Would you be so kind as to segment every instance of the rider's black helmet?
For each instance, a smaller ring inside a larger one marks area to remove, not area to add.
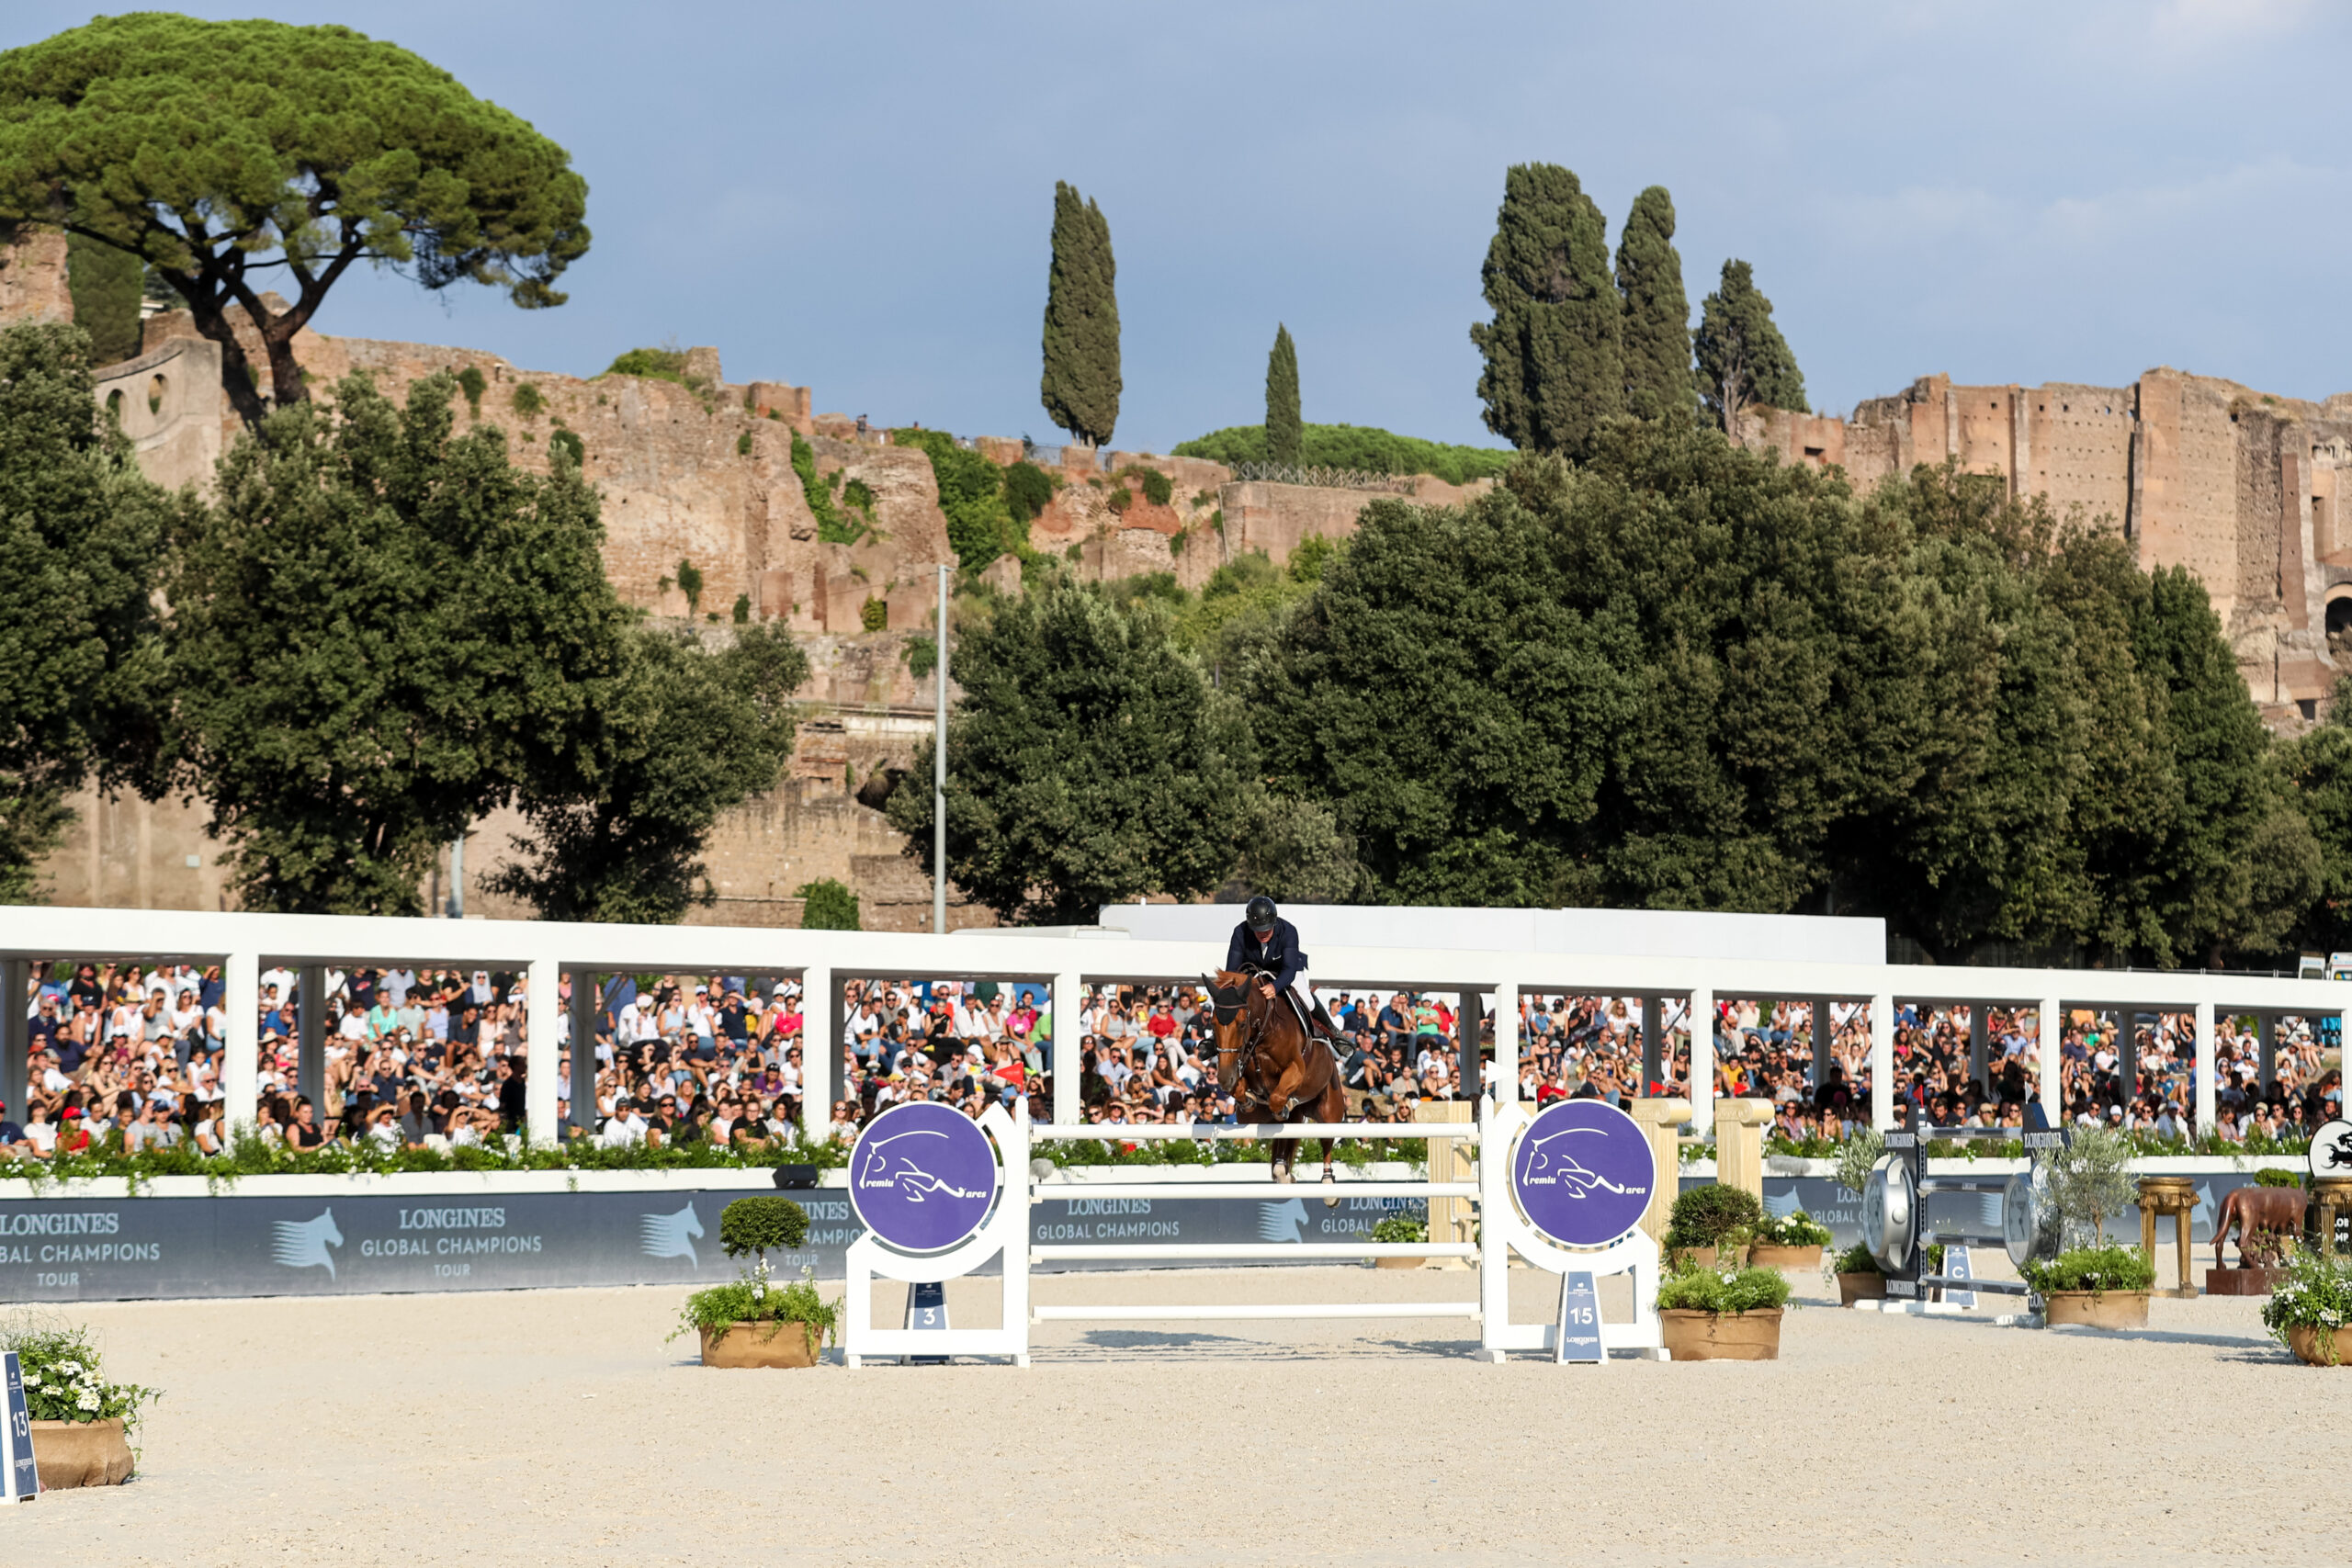
[[[1272,931],[1276,919],[1276,907],[1271,898],[1261,895],[1252,897],[1246,906],[1245,921],[1251,931],[1261,935]]]

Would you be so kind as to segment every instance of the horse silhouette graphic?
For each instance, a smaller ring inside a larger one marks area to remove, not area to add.
[[[2324,1163],[2329,1169],[2352,1168],[2352,1131],[2347,1131],[2336,1136],[2332,1143],[2324,1145]]]
[[[691,1201],[676,1213],[641,1215],[639,1223],[641,1247],[644,1255],[653,1258],[685,1258],[699,1268],[699,1259],[692,1242],[705,1234]]]
[[[273,1221],[272,1259],[279,1265],[296,1269],[323,1267],[333,1279],[337,1278],[335,1262],[327,1248],[343,1245],[345,1239],[328,1209],[309,1221]]]
[[[1257,1227],[1260,1240],[1266,1243],[1293,1243],[1300,1241],[1307,1217],[1301,1200],[1294,1198],[1281,1201],[1261,1201]]]
[[[865,1149],[863,1161],[856,1179],[860,1189],[898,1189],[910,1202],[919,1203],[934,1194],[961,1199],[982,1199],[989,1194],[959,1188],[924,1169],[918,1161],[926,1145],[908,1144],[912,1139],[939,1139],[944,1145],[949,1134],[934,1129],[921,1128],[871,1142]]]
[[[1563,1146],[1556,1149],[1546,1147],[1580,1134],[1607,1138],[1604,1129],[1572,1127],[1529,1143],[1521,1181],[1533,1185],[1555,1185],[1567,1190],[1571,1196],[1581,1199],[1600,1189],[1623,1195],[1628,1190],[1581,1166]]]

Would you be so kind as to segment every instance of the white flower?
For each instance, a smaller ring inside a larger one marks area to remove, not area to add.
[[[36,1388],[41,1385],[41,1378],[38,1372],[28,1371],[23,1373],[21,1378],[22,1385],[27,1388]]]
[[[64,1360],[57,1364],[56,1371],[62,1375],[70,1379],[80,1376],[85,1370],[80,1362],[71,1360]]]
[[[96,1389],[85,1387],[79,1392],[75,1402],[78,1408],[86,1411],[95,1412],[100,1408],[101,1400]]]

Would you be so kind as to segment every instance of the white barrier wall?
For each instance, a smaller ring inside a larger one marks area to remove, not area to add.
[[[804,1049],[808,1129],[821,1137],[834,1093],[840,1047],[833,1003],[839,978],[988,978],[1048,987],[1056,1022],[1054,1123],[1079,1122],[1076,1015],[1086,983],[1191,981],[1221,963],[1223,944],[1141,941],[1118,936],[883,933],[23,907],[0,908],[0,958],[108,961],[168,958],[223,965],[228,1028],[222,1082],[231,1121],[252,1121],[257,1095],[258,976],[267,964],[429,964],[528,971],[527,1128],[534,1139],[557,1138],[558,976],[561,971],[795,974],[802,980],[805,1038],[827,1047]],[[1498,1105],[1516,1098],[1519,992],[1685,997],[1706,1018],[1716,997],[1815,997],[1871,1003],[1872,1118],[1882,1128],[1894,1124],[1894,1010],[1901,1001],[2039,1006],[2043,1108],[2057,1111],[2060,1019],[2069,1007],[2195,1013],[2199,1128],[2213,1125],[2214,1019],[2238,1010],[2343,1017],[2352,1001],[2352,983],[2189,972],[2071,971],[1400,948],[1340,948],[1314,944],[1317,987],[1473,991],[1491,998],[1497,1064],[1487,1091]],[[1712,1082],[1713,1043],[1702,1030],[1692,1037],[1693,1082]],[[1693,1119],[1702,1130],[1713,1123],[1712,1096],[1695,1093]],[[24,1070],[18,1052],[5,1085]]]

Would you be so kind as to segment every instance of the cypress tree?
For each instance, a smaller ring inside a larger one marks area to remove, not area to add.
[[[1115,425],[1122,386],[1114,262],[1108,222],[1091,198],[1082,200],[1075,187],[1057,181],[1048,293],[1044,320],[1041,400],[1051,419],[1079,441],[1099,446],[1109,442]]]
[[[1268,461],[1294,465],[1300,461],[1303,428],[1295,346],[1284,325],[1278,323],[1277,335],[1269,356],[1265,393],[1265,449]]]
[[[1671,243],[1677,220],[1668,191],[1656,185],[1640,193],[1624,224],[1617,257],[1616,281],[1624,305],[1623,330],[1628,412],[1642,419],[1688,421],[1692,412],[1691,349],[1688,303],[1679,254]]]
[[[1700,390],[1709,411],[1726,432],[1736,434],[1738,415],[1753,403],[1800,412],[1807,409],[1802,377],[1790,347],[1773,321],[1770,301],[1754,287],[1751,265],[1733,258],[1724,265],[1719,289],[1704,300],[1695,344]]]
[[[1572,171],[1550,164],[1511,166],[1494,238],[1483,270],[1484,295],[1495,319],[1471,326],[1471,335],[1486,362],[1478,387],[1487,427],[1520,447],[1583,456],[1601,421],[1625,407],[1625,375],[1622,336],[1623,307],[1611,275],[1604,220]]]

